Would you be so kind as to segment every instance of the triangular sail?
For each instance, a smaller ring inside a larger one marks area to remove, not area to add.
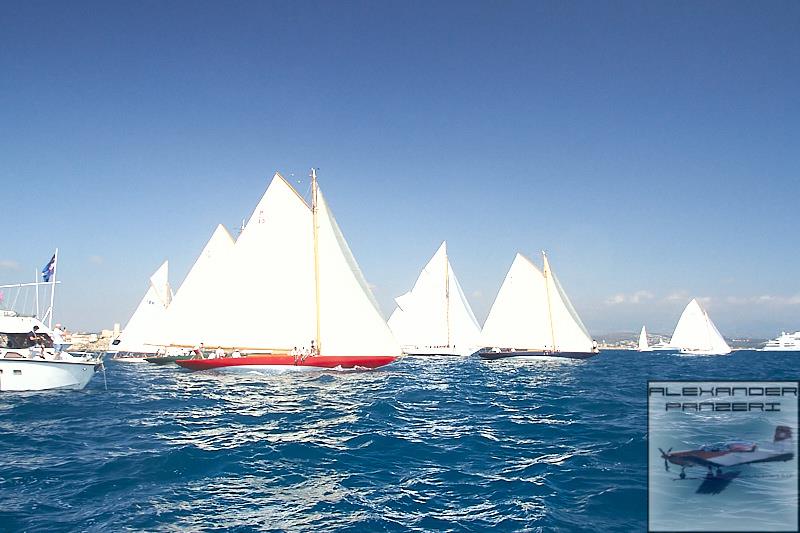
[[[642,352],[645,351],[652,351],[652,348],[649,347],[646,330],[645,326],[642,327],[639,338],[638,345],[638,351]]]
[[[449,311],[450,345],[456,348],[478,348],[481,341],[481,329],[453,269],[448,260],[449,291],[449,297],[448,301]]]
[[[318,191],[318,237],[320,342],[322,355],[347,355],[351,356],[372,355],[400,355],[400,347],[390,331],[369,287],[320,191]],[[313,288],[313,273],[308,279]]]
[[[511,266],[494,302],[484,325],[482,333],[482,346],[526,349],[552,350],[552,333],[547,303],[547,289],[544,276],[532,262],[518,253]]]
[[[113,348],[120,352],[155,353],[158,347],[150,342],[154,332],[160,328],[163,322],[166,310],[172,299],[172,292],[168,280],[168,261],[165,261],[151,277],[149,281],[148,289],[120,335],[119,343]]]
[[[396,299],[398,305],[389,320],[389,325],[398,341],[404,346],[431,347],[477,347],[480,341],[480,329],[447,257],[446,241],[444,242],[425,266],[418,277],[412,290]]]
[[[219,224],[182,283],[166,312],[163,328],[156,337],[158,344],[172,344],[193,345],[204,342],[205,333],[213,324],[206,323],[209,317],[208,306],[218,304],[219,292],[226,284],[223,276],[234,247],[234,240],[227,230]]]
[[[711,320],[707,313],[694,298],[689,302],[681,315],[670,342],[672,347],[690,351],[700,351],[710,353],[726,354],[730,352],[730,348]]]
[[[544,275],[549,288],[548,293],[550,300],[550,308],[555,350],[565,352],[591,352],[593,348],[593,342],[589,333],[575,310],[557,278],[550,268],[547,256],[543,253]]]
[[[214,306],[211,316],[216,316],[215,324],[210,326],[205,344],[244,348],[284,350],[302,346],[308,347],[314,336],[314,303],[312,224],[310,207],[277,172],[235,244],[231,260],[220,286],[221,298]]]

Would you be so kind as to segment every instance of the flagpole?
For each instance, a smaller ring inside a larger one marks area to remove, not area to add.
[[[54,300],[56,281],[57,272],[58,256],[58,248],[56,248],[54,256],[55,260],[53,266],[53,275],[51,279],[51,294],[49,315],[49,319],[48,328],[52,331],[53,308],[54,304]]]
[[[36,307],[36,317],[38,320],[39,316],[40,308],[39,298],[38,281],[38,277],[39,273],[35,269],[34,280],[35,285]]]

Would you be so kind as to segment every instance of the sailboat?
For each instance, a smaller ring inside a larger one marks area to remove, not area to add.
[[[480,328],[451,266],[447,254],[446,240],[422,270],[412,290],[395,299],[397,306],[387,323],[401,345],[405,354],[412,355],[453,356],[470,355],[480,348]]]
[[[164,318],[166,310],[172,299],[173,293],[168,280],[168,261],[165,261],[149,279],[148,289],[128,322],[118,338],[112,341],[108,351],[114,360],[128,362],[144,362],[145,357],[154,355],[159,350],[160,346],[147,342],[153,333],[158,330]]]
[[[529,259],[518,252],[492,306],[482,332],[484,348],[478,352],[483,359],[497,359],[511,357],[543,357],[588,358],[598,353],[597,344],[591,338],[551,269],[546,254],[542,252],[544,270],[540,271]]]
[[[698,355],[724,355],[730,353],[731,349],[711,320],[708,314],[701,306],[696,299],[692,299],[686,307],[680,317],[670,342],[670,346],[680,350],[680,353]]]
[[[647,352],[654,350],[649,346],[648,341],[647,334],[645,326],[642,327],[639,338],[638,347],[638,352]]]
[[[242,356],[177,361],[178,365],[191,370],[216,369],[297,368],[375,368],[393,362],[401,352],[317,184],[316,171],[311,169],[311,207],[277,172],[237,241],[216,286],[207,289],[223,293],[221,302],[200,306],[213,320],[203,332],[202,340],[205,346],[246,354]],[[176,337],[171,344],[180,345],[189,338],[185,333],[183,338]]]

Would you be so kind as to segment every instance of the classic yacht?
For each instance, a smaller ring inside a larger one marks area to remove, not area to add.
[[[782,332],[780,336],[767,342],[761,351],[800,351],[800,330],[793,333]]]
[[[671,346],[680,350],[680,354],[693,355],[725,355],[730,353],[731,349],[709,316],[696,299],[692,299],[683,311],[670,341]]]
[[[512,357],[526,358],[553,357],[584,359],[597,355],[599,351],[597,345],[588,332],[551,269],[546,254],[542,251],[543,267],[541,271],[527,258],[518,252],[492,306],[482,332],[484,348],[477,352],[481,358],[491,360]]]
[[[0,311],[0,391],[37,391],[53,389],[83,389],[102,366],[102,359],[86,353],[70,353],[54,349],[52,339],[52,330],[35,317],[19,316],[14,311]],[[35,342],[30,338],[34,327],[38,327]]]

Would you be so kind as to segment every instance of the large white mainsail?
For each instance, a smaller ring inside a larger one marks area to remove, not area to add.
[[[706,354],[711,355],[715,354],[722,355],[730,353],[731,349],[709,317],[708,313],[704,310],[696,299],[692,299],[684,310],[677,324],[669,345],[686,353]]]
[[[215,230],[179,288],[166,311],[162,329],[154,334],[154,343],[164,345],[174,344],[181,345],[195,345],[205,341],[205,332],[214,325],[208,321],[212,316],[207,307],[218,305],[219,291],[224,290],[226,269],[234,247],[234,239],[221,223]]]
[[[552,350],[552,333],[547,305],[547,290],[543,274],[529,259],[518,253],[515,257],[488,315],[482,331],[482,345],[487,346],[526,349]]]
[[[392,314],[388,323],[395,336],[408,353],[442,353],[446,351],[463,355],[472,354],[480,345],[480,328],[450,264],[445,241],[440,247],[423,269],[411,290],[396,299],[397,307]]]
[[[638,344],[638,351],[641,352],[650,351],[654,351],[650,347],[648,343],[647,335],[645,326],[643,324],[640,334]]]
[[[154,274],[150,277],[148,289],[120,335],[118,343],[112,347],[112,351],[135,353],[155,353],[159,347],[150,343],[154,332],[159,330],[163,322],[166,310],[171,303],[173,294],[168,279],[168,261],[165,261]]]
[[[289,350],[296,346],[309,346],[315,330],[313,319],[314,311],[313,259],[311,211],[306,203],[280,174],[276,173],[236,242],[229,261],[225,262],[224,271],[216,281],[214,291],[219,297],[218,302],[207,302],[205,307],[212,322],[206,328],[203,342],[207,347],[220,346],[264,350]]]
[[[483,344],[488,347],[515,352],[544,352],[582,354],[594,353],[594,343],[550,267],[546,256],[543,252],[543,271],[539,271],[532,262],[520,254],[516,256],[491,309],[483,329]]]

